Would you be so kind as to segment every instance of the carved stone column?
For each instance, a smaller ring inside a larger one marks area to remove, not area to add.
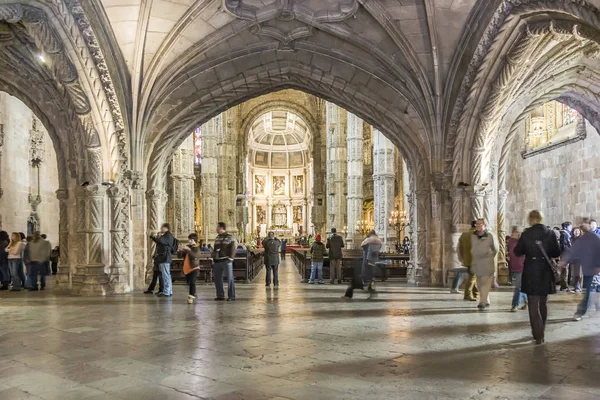
[[[171,177],[173,180],[173,191],[172,196],[173,204],[174,226],[172,227],[173,233],[178,239],[184,239],[191,233],[195,231],[194,220],[194,181],[195,177],[194,172],[194,148],[193,137],[189,136],[183,143],[174,153],[171,166]]]
[[[394,206],[395,172],[394,145],[380,132],[374,129],[373,138],[373,168],[374,190],[374,228],[378,235],[385,240],[385,250],[388,252],[395,241],[395,234],[394,229],[389,226],[389,219]]]
[[[327,231],[334,227],[341,231],[347,223],[347,206],[346,202],[347,190],[347,155],[346,132],[346,111],[334,104],[327,102],[326,107],[327,135]]]
[[[475,186],[469,194],[471,202],[471,219],[474,220],[484,217],[484,193],[485,187],[481,186]]]
[[[131,283],[128,276],[129,272],[129,261],[130,255],[129,251],[130,241],[129,235],[130,211],[130,197],[129,188],[122,185],[112,186],[108,191],[110,206],[110,234],[111,248],[109,280],[112,292],[117,293],[125,293],[131,290]]]
[[[78,190],[77,196],[78,230],[81,250],[77,267],[73,279],[73,292],[83,295],[103,295],[109,293],[109,280],[103,263],[104,243],[104,222],[106,218],[105,209],[106,188],[101,185],[89,185]]]
[[[235,234],[237,231],[235,211],[236,203],[236,160],[237,156],[236,135],[239,129],[239,121],[238,108],[234,107],[221,115],[221,128],[217,132],[218,165],[219,219],[227,224],[229,232]]]
[[[313,138],[313,204],[311,211],[311,220],[316,234],[322,232],[325,222],[325,206],[326,181],[324,178],[326,175],[326,169],[323,164],[327,157],[323,157],[323,140],[326,140],[327,131],[326,118],[326,102],[321,99],[317,100],[316,114],[317,132],[314,133]],[[308,229],[310,229],[310,225],[307,225],[304,235],[308,235]]]
[[[458,258],[457,248],[459,239],[462,233],[462,226],[461,222],[463,198],[463,190],[459,188],[456,188],[451,191],[452,225],[452,229],[451,240],[452,244],[451,249],[451,254],[449,258],[450,263],[449,270],[453,269],[460,266],[460,262]]]
[[[413,276],[414,281],[409,283],[430,283],[431,279],[428,272],[427,263],[427,221],[428,205],[430,197],[430,193],[426,191],[417,191],[415,196],[416,204],[417,226],[416,241],[413,245],[416,249],[416,255],[415,259],[416,267]]]
[[[69,258],[69,218],[69,198],[67,190],[58,190],[56,193],[59,204],[59,242],[60,254],[57,274],[55,284],[58,291],[67,291],[71,286],[72,266],[73,258]]]
[[[202,222],[202,232],[204,240],[208,243],[213,243],[216,236],[215,230],[218,222],[219,213],[218,194],[218,153],[217,144],[219,132],[222,130],[223,116],[220,114],[203,125],[201,130],[202,134],[202,168],[201,172],[202,184],[202,211],[203,215]]]
[[[499,244],[498,261],[498,281],[501,285],[507,283],[509,274],[508,267],[506,260],[507,251],[506,240],[507,233],[505,217],[506,215],[506,202],[509,191],[500,188],[498,195],[497,231]]]
[[[360,245],[362,233],[356,230],[358,221],[362,219],[363,195],[363,120],[348,112],[347,119],[347,144],[348,166],[348,181],[347,185],[348,189],[347,203],[348,209],[347,232],[347,248],[355,248]]]
[[[168,197],[166,191],[159,189],[154,189],[146,191],[146,196],[148,211],[148,220],[146,236],[159,231],[161,226],[165,221],[165,207]],[[147,240],[148,256],[148,262],[146,268],[146,280],[151,279],[153,272],[153,261],[152,257],[155,250],[155,243],[151,240]]]
[[[496,215],[494,215],[493,204],[493,200],[494,190],[486,190],[483,197],[484,201],[484,215],[487,221],[487,225],[489,230],[494,230],[496,223]]]

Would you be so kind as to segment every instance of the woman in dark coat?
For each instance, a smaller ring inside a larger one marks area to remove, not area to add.
[[[525,256],[524,268],[523,270],[521,291],[528,296],[530,322],[533,336],[537,344],[544,343],[544,334],[547,315],[547,295],[556,293],[556,285],[553,272],[537,243],[539,240],[548,257],[553,258],[560,256],[560,249],[557,238],[553,231],[541,224],[543,219],[542,214],[536,210],[529,212],[528,220],[531,227],[523,232],[514,250],[515,256]]]

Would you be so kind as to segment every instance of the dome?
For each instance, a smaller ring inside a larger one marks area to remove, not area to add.
[[[306,166],[311,146],[311,135],[306,123],[300,117],[293,113],[285,110],[275,110],[263,114],[255,120],[251,126],[249,134],[249,146],[251,161],[256,167],[288,169]]]

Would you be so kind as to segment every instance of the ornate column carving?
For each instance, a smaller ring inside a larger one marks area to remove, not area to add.
[[[315,231],[314,233],[318,233],[322,232],[325,222],[325,211],[326,206],[325,190],[326,180],[323,178],[327,175],[323,167],[324,157],[322,157],[323,145],[322,147],[323,139],[326,139],[327,132],[326,115],[326,102],[321,99],[317,99],[316,110],[316,121],[318,131],[314,133],[313,138],[313,204],[311,211],[311,221]],[[308,236],[308,230],[303,233]],[[305,227],[309,229],[310,225]]]
[[[493,200],[494,190],[486,190],[483,195],[484,203],[484,215],[486,219],[488,224],[488,228],[492,230],[495,228],[496,222],[496,216],[494,215],[493,204]]]
[[[129,188],[123,185],[117,185],[108,189],[108,193],[110,204],[110,232],[111,250],[109,280],[112,292],[117,293],[125,293],[129,291],[131,287],[128,277],[129,267],[129,248],[130,244],[129,235],[130,211],[130,197]]]
[[[346,111],[334,104],[327,102],[326,107],[327,135],[327,231],[334,227],[341,231],[347,223],[347,206],[346,202],[347,190],[347,159],[346,128]]]
[[[103,295],[109,292],[109,280],[103,263],[104,243],[104,223],[105,219],[104,208],[104,200],[106,196],[106,188],[101,185],[90,185],[79,189],[77,195],[78,230],[82,246],[76,273],[73,278],[73,288],[76,293],[83,295]]]
[[[202,234],[207,244],[213,242],[216,235],[215,230],[219,215],[218,200],[218,153],[217,142],[219,133],[222,129],[223,115],[220,114],[201,127],[202,137],[202,168],[201,172],[202,186],[202,212],[203,216],[202,221]]]
[[[148,218],[146,235],[148,236],[152,233],[157,233],[160,229],[161,224],[164,223],[165,215],[165,207],[168,197],[166,192],[161,189],[154,189],[146,191],[146,196],[148,211]],[[155,244],[151,239],[147,241],[148,247],[148,262],[146,268],[146,280],[151,279],[153,272],[153,262],[152,255],[154,254]]]
[[[189,136],[183,143],[174,153],[171,166],[171,174],[173,191],[172,195],[174,220],[173,233],[179,239],[186,238],[190,233],[195,231],[194,220],[194,182],[195,178],[194,171],[194,148],[193,137]]]
[[[67,291],[71,286],[71,282],[72,272],[74,269],[72,265],[73,259],[69,257],[69,206],[69,198],[67,190],[59,190],[55,192],[59,203],[59,242],[60,254],[57,274],[56,277],[56,288],[61,291]]]
[[[484,217],[484,194],[485,186],[478,186],[473,187],[473,188],[469,195],[471,202],[471,219],[473,220]]]
[[[506,201],[509,192],[503,188],[498,191],[498,202],[497,225],[497,232],[499,245],[498,260],[498,279],[499,283],[506,283],[508,280],[508,273],[509,275],[508,266],[506,260],[507,251],[506,240],[507,233],[505,217],[506,215]]]
[[[374,190],[374,229],[380,237],[384,238],[385,246],[385,250],[388,251],[395,241],[395,233],[393,229],[389,227],[389,218],[394,207],[395,172],[394,161],[394,145],[380,132],[374,129],[373,138],[373,168]]]
[[[413,246],[417,249],[415,261],[416,263],[416,268],[414,272],[414,283],[418,284],[421,282],[430,282],[430,277],[428,276],[427,259],[427,208],[430,196],[430,193],[426,191],[418,191],[415,197],[416,201],[417,229],[416,242]]]
[[[349,112],[347,115],[347,135],[348,177],[347,186],[348,190],[347,203],[347,232],[347,244],[349,248],[354,248],[360,245],[361,233],[356,231],[357,222],[362,219],[363,195],[363,121],[359,118]]]
[[[236,136],[239,129],[239,109],[235,107],[220,115],[221,120],[220,129],[217,130],[217,147],[219,156],[217,160],[219,205],[219,220],[225,222],[228,227],[228,231],[235,234],[237,232],[236,215],[236,161],[237,155]]]

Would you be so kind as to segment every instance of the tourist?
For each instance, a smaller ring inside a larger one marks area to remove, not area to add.
[[[569,264],[571,271],[572,275],[572,279],[571,283],[574,288],[574,293],[579,294],[581,293],[582,273],[581,264],[576,261]],[[573,228],[571,240],[572,244],[577,241],[581,236],[582,238],[583,233],[580,227],[577,226]]]
[[[341,266],[342,252],[342,248],[344,248],[344,241],[342,237],[337,234],[336,228],[331,228],[331,236],[327,239],[326,246],[328,250],[328,254],[330,262],[330,283],[334,284],[337,278],[338,285],[342,283]]]
[[[8,263],[12,281],[12,291],[20,291],[25,285],[22,256],[25,245],[21,239],[21,236],[16,232],[11,233],[11,239],[9,245],[5,249],[8,254]]]
[[[150,284],[148,288],[144,293],[147,294],[154,294],[155,288],[158,281],[159,287],[157,294],[162,294],[164,291],[164,281],[161,272],[159,263],[155,252],[155,256],[153,258],[153,276]]]
[[[196,283],[200,270],[200,256],[202,252],[201,248],[198,242],[198,236],[195,232],[188,235],[188,242],[187,246],[183,246],[178,252],[178,256],[184,258],[183,267],[183,271],[189,288],[189,292],[187,300],[187,304],[193,304],[196,297]]]
[[[404,254],[409,255],[410,253],[410,249],[411,245],[410,240],[408,236],[405,236],[402,243],[402,249]]]
[[[324,284],[323,279],[323,268],[324,256],[326,249],[324,244],[322,243],[320,234],[317,234],[315,240],[310,248],[311,260],[311,273],[308,284],[314,284],[315,274],[317,274],[318,278],[318,284]]]
[[[51,268],[52,275],[57,275],[59,258],[60,258],[60,250],[59,246],[56,246],[51,252],[50,256]]]
[[[515,256],[525,256],[524,269],[523,268],[521,291],[527,295],[530,321],[533,337],[537,344],[542,344],[545,339],[544,334],[547,317],[547,299],[549,294],[556,293],[556,284],[552,267],[549,263],[549,258],[557,258],[560,254],[560,248],[554,232],[542,225],[543,217],[540,211],[534,210],[529,213],[528,220],[530,228],[523,232],[514,250]]]
[[[30,289],[34,286],[31,281],[29,272],[31,268],[29,259],[29,249],[30,251],[29,243],[31,243],[33,239],[32,235],[25,237],[25,247],[23,248],[22,255],[25,277],[24,282],[24,286],[26,289]]]
[[[487,230],[487,225],[484,219],[481,218],[476,221],[476,229],[471,238],[471,254],[472,258],[471,267],[471,272],[475,274],[480,294],[480,298],[478,308],[482,310],[489,308],[490,304],[489,294],[493,283],[495,270],[495,257],[498,251],[498,245],[495,235]]]
[[[149,236],[156,244],[154,260],[158,267],[162,278],[163,290],[158,292],[156,296],[163,297],[172,297],[172,281],[170,271],[170,267],[172,260],[172,253],[177,250],[176,242],[170,231],[170,226],[168,223],[164,223],[161,227],[161,231],[154,235]],[[154,288],[151,283],[152,288],[149,287],[149,290]]]
[[[8,261],[8,248],[10,241],[7,231],[0,231],[0,285],[1,283],[0,290],[9,290],[11,280],[11,276],[10,269]]]
[[[600,237],[600,229],[596,220],[595,219],[591,219],[590,221],[591,231],[597,235],[599,235]]]
[[[561,258],[571,246],[571,240],[572,222],[564,222],[560,231],[559,238],[559,243],[561,254]],[[570,291],[569,286],[569,282],[571,277],[571,266],[567,265],[566,267],[561,270],[560,289],[562,291]]]
[[[590,225],[586,219],[580,227],[584,233],[582,237],[576,240],[570,249],[563,256],[559,266],[565,268],[568,263],[575,262],[580,263],[583,274],[583,289],[585,290],[584,297],[578,306],[575,314],[573,318],[576,321],[580,321],[587,311],[591,302],[591,288],[594,276],[600,273],[600,237],[593,232]]]
[[[52,274],[51,267],[50,257],[49,257],[47,263],[46,261],[42,269],[44,272],[46,276],[51,275]],[[50,244],[50,248],[52,249],[51,244],[52,243],[48,241],[47,236],[46,234],[41,234],[41,238],[46,241]],[[52,253],[52,250],[49,252]]]
[[[280,261],[279,255],[281,246],[281,241],[277,238],[275,236],[274,232],[269,232],[268,237],[263,241],[264,253],[264,262],[266,269],[266,287],[270,287],[272,279],[275,288],[279,287],[278,273],[278,269]],[[271,279],[271,275],[273,276]]]
[[[471,269],[472,262],[471,247],[471,243],[476,227],[477,221],[471,221],[471,229],[462,233],[459,239],[457,251],[459,260],[463,266],[467,267],[468,279],[465,290],[464,296],[464,300],[473,301],[477,301],[478,291],[475,275]]]
[[[46,266],[49,261],[51,250],[51,245],[49,241],[42,239],[39,230],[33,233],[33,240],[27,244],[27,255],[26,260],[29,266],[28,273],[30,286],[29,290],[35,291],[40,290],[45,290],[46,282],[46,274],[47,276]],[[38,275],[40,278],[40,284],[38,289]]]
[[[216,229],[218,235],[215,240],[213,253],[214,267],[214,277],[216,289],[216,296],[215,301],[225,301],[223,278],[226,272],[228,281],[228,296],[227,301],[235,301],[235,286],[233,272],[233,263],[237,246],[235,238],[226,231],[226,224],[223,222],[219,222]]]
[[[209,246],[206,246],[204,242],[205,241],[200,241],[200,244],[199,244],[201,251],[206,252],[210,252],[212,251],[209,244]]]
[[[365,284],[369,293],[369,298],[374,298],[377,293],[375,289],[374,276],[374,269],[376,264],[379,260],[380,251],[383,243],[377,235],[375,231],[371,230],[365,240],[361,243],[365,256],[363,262],[362,275],[362,279],[354,279],[347,289],[343,298],[352,300],[354,289],[359,289],[364,290]]]
[[[21,256],[22,264],[21,268],[19,270],[21,281],[24,288],[25,288],[29,287],[28,283],[28,279],[26,274],[25,271],[26,266],[25,255],[25,250],[27,246],[27,244],[31,241],[32,237],[31,236],[27,237],[23,232],[19,232],[18,234],[23,244],[21,252]]]
[[[521,256],[517,256],[514,252],[516,246],[521,235],[519,228],[515,225],[511,231],[511,236],[508,241],[507,246],[508,261],[509,271],[513,278],[514,290],[511,312],[515,312],[519,309],[527,309],[527,296],[521,292],[522,278],[522,274],[524,266],[525,257]]]
[[[284,260],[286,259],[287,245],[287,239],[282,239],[281,242],[281,259]]]

